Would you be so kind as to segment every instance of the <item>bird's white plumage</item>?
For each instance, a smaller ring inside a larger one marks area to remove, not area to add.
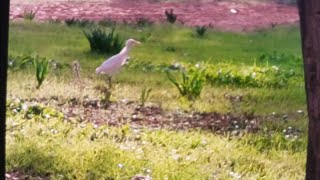
[[[129,39],[126,41],[126,45],[121,51],[121,52],[111,57],[105,61],[96,69],[96,73],[100,73],[109,75],[110,76],[111,76],[118,72],[122,66],[123,65],[125,64],[127,57],[128,59],[128,54],[132,47],[136,44],[140,44],[141,43],[133,39]]]

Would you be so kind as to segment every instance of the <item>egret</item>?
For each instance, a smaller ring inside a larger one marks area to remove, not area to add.
[[[125,63],[128,57],[128,55],[130,51],[135,45],[140,44],[140,42],[133,39],[128,39],[126,42],[125,47],[117,54],[111,57],[105,61],[97,68],[96,69],[96,73],[99,74],[104,74],[108,75],[109,87],[111,87],[111,79],[114,74],[116,74]]]

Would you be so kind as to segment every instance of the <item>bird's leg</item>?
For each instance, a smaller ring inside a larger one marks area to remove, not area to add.
[[[108,85],[109,87],[107,88],[111,89],[112,85],[112,83],[111,78],[113,77],[108,75]]]

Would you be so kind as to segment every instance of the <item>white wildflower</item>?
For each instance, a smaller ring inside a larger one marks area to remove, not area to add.
[[[22,107],[22,109],[26,111],[28,108],[29,107],[25,104],[23,104]]]
[[[123,164],[118,164],[117,167],[121,169],[125,167],[124,166]]]
[[[280,68],[276,66],[272,66],[272,70],[273,69],[276,71],[280,70],[278,69]]]
[[[253,78],[257,77],[256,76],[256,73],[254,71],[251,76]]]

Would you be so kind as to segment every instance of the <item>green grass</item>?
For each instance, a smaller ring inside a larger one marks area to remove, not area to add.
[[[116,29],[124,39],[131,37],[139,40],[142,37],[151,32],[150,38],[139,47],[136,47],[131,54],[132,60],[128,63],[141,64],[155,64],[153,65],[165,64],[169,65],[178,62],[192,63],[205,62],[214,65],[220,63],[231,64],[235,67],[240,66],[251,66],[255,63],[262,66],[266,66],[266,61],[261,61],[257,60],[260,55],[266,52],[279,51],[283,53],[299,56],[301,52],[300,48],[299,29],[296,27],[279,27],[273,30],[268,30],[246,34],[240,34],[228,32],[218,32],[209,30],[206,38],[199,39],[192,36],[194,30],[178,26],[165,25],[142,28],[133,28],[129,26],[118,26]],[[13,55],[35,54],[69,64],[75,60],[79,60],[82,68],[82,76],[85,78],[99,78],[94,74],[95,68],[107,58],[103,55],[93,54],[90,53],[90,47],[82,32],[83,28],[73,27],[68,27],[64,25],[27,23],[12,23],[10,28],[9,53]],[[239,93],[254,96],[247,104],[247,109],[251,109],[259,114],[264,114],[279,110],[278,105],[283,106],[287,112],[283,113],[295,112],[299,109],[304,109],[305,107],[302,71],[302,61],[292,63],[287,61],[270,61],[269,66],[275,65],[287,70],[294,69],[299,76],[298,81],[300,85],[295,85],[294,90],[292,88],[282,89],[281,95],[277,95],[278,90],[246,88],[242,88],[235,90]],[[170,94],[164,99],[164,104],[177,104],[167,102],[173,97],[178,98],[178,93],[167,79],[165,73],[157,72],[145,72],[140,69],[143,67],[133,68],[125,67],[114,79],[120,86],[125,85],[135,86],[139,87],[141,83],[169,90]],[[208,85],[207,90],[201,97],[211,97],[214,99],[202,99],[201,103],[210,102],[215,102],[215,104],[209,106],[206,110],[215,110],[226,111],[226,108],[220,108],[221,104],[226,104],[225,100],[220,101],[218,96],[236,88],[222,88]],[[70,70],[65,70],[66,72],[57,71],[65,79],[71,79],[74,77]],[[259,95],[266,96],[281,96],[281,98],[272,98],[260,104]],[[170,46],[176,47],[177,52],[168,52],[164,49]],[[155,92],[154,101],[160,100],[164,97],[159,96],[160,90],[159,93]],[[219,108],[211,107],[217,105]],[[131,76],[133,72],[136,76]]]
[[[306,112],[306,106],[303,79],[302,61],[289,58],[280,60],[260,61],[259,58],[262,54],[276,52],[301,57],[299,28],[294,26],[285,26],[249,33],[218,32],[209,28],[204,37],[200,38],[194,36],[194,29],[175,25],[164,24],[142,27],[117,25],[116,30],[123,39],[133,38],[144,42],[131,51],[129,63],[114,77],[115,86],[112,92],[111,101],[126,99],[139,102],[141,92],[144,87],[153,89],[148,100],[168,111],[179,109],[190,111],[230,113],[238,114],[253,113],[264,120],[262,130],[257,134],[246,134],[242,137],[220,136],[208,132],[196,130],[178,132],[165,130],[152,131],[144,128],[139,134],[127,126],[117,128],[104,126],[94,129],[90,123],[83,129],[78,122],[74,124],[57,119],[36,118],[25,122],[21,114],[13,115],[9,112],[7,122],[9,128],[14,124],[24,123],[19,127],[7,132],[7,170],[20,170],[40,175],[51,175],[53,179],[99,179],[103,178],[128,179],[138,173],[144,174],[144,168],[150,169],[153,179],[232,179],[230,172],[240,173],[244,179],[302,179],[304,175],[307,124],[306,117],[297,115],[297,109]],[[56,96],[66,99],[71,97],[99,99],[94,89],[96,85],[104,83],[104,78],[95,74],[95,68],[108,57],[91,53],[89,44],[83,34],[84,27],[69,27],[63,24],[21,22],[10,24],[9,54],[13,56],[24,55],[38,55],[70,65],[75,59],[81,63],[81,76],[85,88],[79,89],[73,82],[76,78],[70,68],[59,70],[50,69],[46,79],[39,90],[36,90],[37,81],[32,68],[9,70],[8,79],[8,97],[17,96],[23,98],[42,98]],[[181,98],[178,91],[168,79],[165,72],[158,70],[146,70],[148,65],[156,67],[177,63],[193,65],[200,62],[205,62],[212,66],[228,65],[234,70],[250,68],[254,65],[264,67],[273,65],[285,70],[292,70],[297,74],[286,87],[276,89],[269,87],[253,88],[228,85],[222,86],[206,84],[199,99],[189,102]],[[295,140],[286,139],[281,131],[290,126],[302,129],[302,136]],[[224,96],[241,96],[244,100],[235,105]],[[123,129],[128,132],[125,136],[125,141],[120,139]],[[269,121],[268,117],[275,111],[276,118]],[[100,137],[92,141],[90,139],[94,133]],[[289,116],[287,121],[280,119],[285,114]],[[51,132],[52,128],[58,130],[57,135]],[[119,168],[117,164],[123,164],[124,168]],[[168,47],[175,51],[167,51]],[[140,136],[138,140],[133,137]]]

